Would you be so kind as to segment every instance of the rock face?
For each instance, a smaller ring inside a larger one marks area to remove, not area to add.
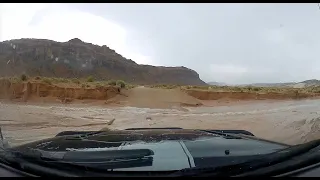
[[[206,85],[199,77],[199,74],[193,70],[183,67],[159,67],[147,65],[140,65],[129,59],[127,59],[106,46],[102,46],[94,45],[90,43],[86,43],[77,38],[64,42],[56,42],[51,40],[39,39],[20,39],[0,42],[0,76],[6,76],[19,75],[24,73],[30,76],[65,77],[66,78],[84,78],[90,75],[100,80],[120,79],[135,84],[167,84],[190,85]]]

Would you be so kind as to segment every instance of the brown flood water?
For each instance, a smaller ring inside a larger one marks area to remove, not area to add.
[[[0,126],[2,127],[4,135],[11,145],[16,145],[45,138],[51,137],[61,131],[70,130],[99,130],[107,126],[106,123],[113,118],[117,119],[109,127],[113,129],[122,129],[136,127],[174,127],[191,128],[214,129],[242,129],[250,131],[257,136],[262,138],[289,144],[297,144],[320,138],[320,100],[300,100],[298,101],[257,101],[250,103],[245,103],[230,105],[222,105],[214,107],[189,107],[183,108],[183,111],[175,109],[156,109],[125,107],[108,107],[78,104],[33,104],[0,102]]]

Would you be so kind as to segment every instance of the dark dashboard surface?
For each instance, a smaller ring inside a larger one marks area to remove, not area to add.
[[[320,177],[320,163],[317,164],[312,166],[312,167],[300,169],[293,172],[289,172],[285,174],[292,177]],[[17,170],[15,173],[15,170],[10,168],[8,170],[7,167],[0,167],[0,177],[28,177],[28,174],[19,173]],[[291,174],[293,175],[290,175]]]

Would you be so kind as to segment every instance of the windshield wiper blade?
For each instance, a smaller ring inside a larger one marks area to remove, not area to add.
[[[144,157],[154,155],[153,151],[149,149],[136,149],[120,150],[88,151],[90,150],[68,151],[48,151],[37,149],[29,148],[23,151],[11,151],[11,149],[10,148],[10,152],[17,157],[29,158],[33,159],[37,158],[38,159],[56,160],[73,161],[95,161],[121,159],[131,159]]]
[[[197,167],[193,168],[188,168],[180,170],[171,174],[170,176],[227,176],[233,176],[252,171],[265,167],[266,167],[288,160],[296,156],[303,154],[320,145],[320,140],[315,140],[307,143],[294,146],[285,149],[266,155],[264,155],[258,158],[240,163],[223,166],[214,167],[198,168]]]
[[[41,164],[54,165],[69,166],[82,167],[86,169],[91,168],[97,170],[105,170],[122,168],[143,167],[148,166],[152,166],[154,152],[149,149],[118,150],[98,151],[63,151],[59,152],[51,151],[45,151],[37,149],[29,149],[25,151],[19,151],[11,152],[11,156],[10,160],[14,161],[15,158],[19,158],[20,160],[24,160],[38,164],[41,163]]]
[[[65,151],[59,152],[45,151],[41,151],[42,155],[41,157],[44,158],[54,159],[59,160],[76,162],[85,161],[93,161],[91,162],[98,161],[105,161],[119,159],[134,159],[154,155],[153,151],[149,149],[129,149],[127,150],[115,150],[93,151]]]

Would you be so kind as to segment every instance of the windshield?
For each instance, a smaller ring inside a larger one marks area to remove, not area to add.
[[[93,4],[48,4],[0,4],[0,125],[4,138],[2,146],[16,152],[26,152],[31,149],[43,152],[71,153],[73,157],[72,161],[86,155],[73,156],[71,152],[82,153],[89,151],[98,153],[139,150],[149,151],[150,154],[123,160],[121,152],[114,158],[105,159],[108,163],[105,167],[121,170],[144,171],[165,171],[199,167],[209,167],[233,164],[250,160],[259,156],[274,153],[292,146],[320,139],[320,101],[320,72],[317,51],[320,46],[317,36],[319,29],[320,7],[317,3],[305,4]],[[132,166],[133,158],[135,163],[141,164]],[[113,162],[120,158],[118,165]]]

